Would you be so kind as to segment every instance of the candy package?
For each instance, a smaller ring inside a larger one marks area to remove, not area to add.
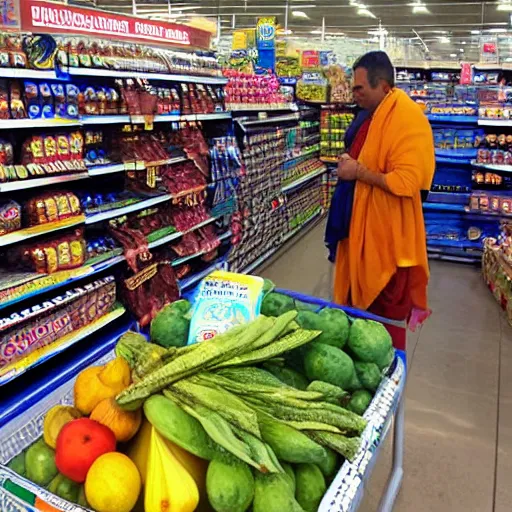
[[[10,268],[18,267],[27,270],[48,274],[63,270],[67,270],[79,267],[85,263],[86,255],[86,250],[85,241],[83,235],[83,229],[78,229],[69,234],[52,239],[17,247],[7,253],[7,258]]]
[[[2,200],[0,203],[0,235],[4,235],[13,231],[21,229],[21,208],[19,204],[14,201],[10,200]]]
[[[30,199],[26,204],[25,208],[27,215],[27,221],[30,226],[38,225],[63,220],[81,214],[81,210],[80,203],[76,195],[71,192],[65,192],[60,191],[56,192],[48,192]]]

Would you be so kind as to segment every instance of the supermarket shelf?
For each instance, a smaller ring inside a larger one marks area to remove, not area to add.
[[[30,119],[4,119],[0,120],[0,129],[6,129],[37,128],[67,127],[72,126],[78,126],[82,123],[77,119],[61,119],[57,118],[51,119]]]
[[[267,261],[271,257],[276,253],[289,241],[302,231],[306,226],[313,227],[311,224],[313,223],[313,226],[322,216],[324,211],[320,210],[314,214],[300,226],[291,231],[284,237],[281,245],[273,248],[266,252],[244,268],[244,269],[239,271],[240,273],[247,274],[251,273],[257,268]]]
[[[213,222],[217,220],[217,217],[212,217],[200,223],[185,231],[180,232],[178,231],[170,234],[152,242],[148,244],[149,249],[151,249],[165,244],[169,242],[179,238],[185,234],[192,232]]]
[[[458,263],[464,263],[473,264],[481,262],[481,255],[463,255],[459,256],[454,254],[437,252],[430,250],[432,249],[427,248],[428,258],[434,260],[446,261]]]
[[[429,202],[442,203],[467,205],[469,203],[471,194],[464,192],[441,192],[429,191],[428,198]]]
[[[4,385],[26,372],[60,353],[85,338],[95,333],[107,325],[113,322],[122,316],[126,311],[123,306],[119,305],[115,309],[92,323],[84,327],[66,335],[51,344],[38,349],[31,353],[26,357],[9,366],[3,367],[0,371],[0,386]]]
[[[473,166],[479,168],[490,170],[503,172],[510,173],[512,172],[512,165],[493,164],[489,164],[479,163],[472,159],[471,164]]]
[[[337,164],[339,159],[338,158],[326,157],[324,156],[323,158],[321,155],[320,159],[322,162],[332,164]]]
[[[481,126],[491,126],[508,127],[512,126],[512,120],[510,119],[478,119],[478,125]]]
[[[122,124],[146,124],[146,116],[142,115],[133,116],[127,115],[97,115],[95,116],[83,116],[80,121],[84,125]],[[177,114],[155,115],[153,118],[153,122],[170,122],[189,121],[212,120],[228,119],[231,118],[231,112],[221,112],[205,114]],[[151,120],[151,115],[147,117]]]
[[[277,105],[269,104],[229,104],[232,112],[263,112],[282,111],[289,110],[296,111],[298,108],[295,103],[288,103],[284,104],[275,104]]]
[[[61,221],[53,222],[18,230],[0,237],[0,247],[4,247],[15,243],[22,242],[30,238],[51,233],[57,231],[82,224],[85,222],[85,215],[80,215]]]
[[[453,115],[448,115],[428,114],[427,116],[430,122],[437,123],[474,124],[480,124],[477,116]]]
[[[427,235],[427,247],[429,251],[435,251],[435,248],[448,248],[459,249],[468,250],[466,249],[483,250],[483,245],[482,241],[458,240],[436,239],[429,239]]]
[[[85,222],[87,225],[115,218],[137,211],[142,210],[163,202],[169,201],[173,196],[170,194],[165,194],[142,200],[124,207],[93,214],[87,215]]]
[[[284,164],[289,163],[287,162],[292,162],[295,160],[309,156],[315,155],[315,154],[320,152],[320,148],[318,144],[318,148],[313,150],[304,151],[299,154],[290,157],[285,159],[283,163]]]
[[[89,178],[89,174],[86,172],[77,173],[71,174],[64,174],[56,176],[51,176],[40,178],[21,180],[10,182],[0,184],[0,192],[8,192],[50,185],[74,181]]]
[[[457,159],[461,159],[476,158],[477,154],[477,149],[475,148],[446,149],[436,148],[435,151],[436,157],[443,157]]]
[[[131,117],[128,115],[93,115],[89,116],[82,116],[80,120],[81,124],[86,125],[92,125],[115,124],[131,124]]]
[[[20,68],[2,68],[1,71],[2,78],[30,79],[43,79],[47,80],[50,79],[54,80],[57,78],[55,70],[36,70]]]
[[[122,162],[118,164],[112,164],[97,166],[92,167],[88,168],[88,176],[97,176],[115,173],[120,172],[125,172],[125,166]]]
[[[205,120],[211,120],[230,119],[232,115],[231,111],[226,111],[228,112],[222,112],[206,114],[194,114],[194,120],[200,121]]]
[[[285,186],[281,189],[283,193],[289,192],[290,191],[315,178],[329,171],[324,166],[324,168],[314,172],[310,173],[291,183]]]
[[[228,79],[221,77],[185,75],[162,73],[138,72],[88,68],[76,68],[70,67],[65,71],[72,76],[90,76],[103,77],[126,78],[140,78],[154,80],[158,80],[178,82],[184,82],[206,84],[215,84],[222,85],[227,83]]]
[[[198,252],[191,255],[180,258],[173,261],[172,262],[172,266],[178,266],[190,260],[195,258],[206,254],[212,251],[203,250]],[[232,235],[231,231],[228,231],[218,236],[219,241],[223,241],[231,237]]]
[[[2,408],[0,408],[0,428],[4,427],[8,422],[14,419],[27,410],[44,396],[46,396],[75,377],[82,370],[88,367],[113,350],[120,336],[134,326],[132,320],[127,316],[105,327],[103,332],[89,338],[86,343],[77,344],[59,356],[58,369],[48,369],[44,365],[34,369],[28,374],[22,376],[13,383],[8,383],[2,390]]]
[[[87,264],[82,267],[68,271],[59,272],[49,275],[43,275],[32,281],[5,289],[5,290],[17,288],[24,289],[28,291],[13,297],[2,300],[2,290],[0,290],[0,310],[13,305],[29,298],[70,285],[111,268],[126,260],[122,254],[94,264]],[[180,237],[186,233],[191,232],[218,219],[212,216],[212,218],[198,224],[183,232],[176,232],[149,243],[148,246],[151,249],[162,245]]]
[[[296,121],[300,119],[300,113],[296,112],[291,114],[281,115],[264,119],[253,120],[247,121],[237,120],[243,130],[247,127],[262,125],[267,124],[283,122]]]
[[[466,213],[465,206],[462,204],[457,204],[437,202],[423,202],[423,208],[424,212],[450,212],[457,213],[461,214]]]

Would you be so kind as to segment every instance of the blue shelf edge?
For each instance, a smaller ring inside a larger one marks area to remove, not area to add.
[[[442,124],[442,123],[459,124],[473,124],[477,125],[478,121],[478,116],[456,115],[445,115],[431,114],[427,114],[427,118],[428,118],[430,122]]]

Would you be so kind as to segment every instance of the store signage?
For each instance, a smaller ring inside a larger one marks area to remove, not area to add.
[[[308,50],[302,52],[301,59],[301,64],[303,68],[307,69],[318,68],[320,65],[320,56],[318,51]]]
[[[275,46],[275,42],[276,28],[277,22],[276,17],[262,17],[257,20],[256,34],[257,44],[258,49],[273,49]]]
[[[163,45],[194,47],[208,49],[210,45],[210,32],[182,25],[156,21],[121,15],[93,9],[83,8],[39,0],[21,0],[21,27],[23,31],[68,34],[81,34],[132,41],[148,41]]]

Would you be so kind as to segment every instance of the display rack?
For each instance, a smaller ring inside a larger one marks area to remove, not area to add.
[[[480,132],[489,133],[493,127],[502,127],[505,131],[511,125],[509,119],[487,119],[479,108],[480,97],[486,106],[485,99],[496,94],[497,87],[491,84],[487,86],[457,85],[459,78],[456,71],[460,72],[460,67],[444,63],[428,64],[411,63],[398,66],[399,73],[420,72],[421,81],[399,81],[399,86],[408,90],[414,99],[425,103],[427,116],[433,128],[436,145],[436,170],[432,187],[423,208],[427,232],[427,247],[430,258],[469,263],[479,263],[482,257],[483,241],[487,236],[498,236],[500,221],[507,218],[507,214],[490,208],[486,211],[476,210],[473,199],[481,193],[486,196],[491,188],[477,180],[484,178],[475,178],[477,172],[484,173],[495,172],[505,182],[507,174],[512,167],[493,163],[481,163],[478,159],[478,148],[465,146],[477,145]],[[434,70],[444,78],[446,82],[432,80]],[[474,65],[475,69],[498,69],[494,65],[490,67]],[[494,194],[508,193],[498,186]],[[473,133],[474,145],[467,138],[469,133]],[[442,91],[448,84],[450,90],[443,96]],[[457,133],[464,140],[462,148]],[[414,96],[416,86],[419,96]]]

